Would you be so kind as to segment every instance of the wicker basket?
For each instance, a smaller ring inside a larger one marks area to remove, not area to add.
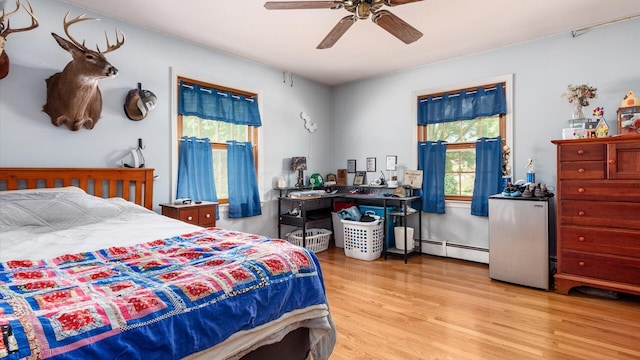
[[[382,218],[372,222],[359,222],[342,220],[344,227],[344,250],[347,257],[370,261],[379,258],[383,250],[384,228],[384,222]]]
[[[328,249],[329,241],[332,233],[330,230],[314,228],[309,228],[311,229],[306,229],[305,235],[305,240],[306,244],[305,248],[317,253]],[[302,229],[293,231],[287,234],[287,240],[291,243],[298,246],[303,246],[303,233]]]

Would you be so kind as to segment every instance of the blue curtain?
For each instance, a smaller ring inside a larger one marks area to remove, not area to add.
[[[445,166],[447,144],[443,141],[434,142],[429,141],[418,143],[418,169],[423,171],[422,198],[422,211],[427,212],[441,214],[445,213],[445,193],[444,188]]]
[[[261,215],[261,206],[255,171],[252,147],[252,142],[245,142],[227,141],[228,157],[228,176],[229,198],[229,218],[236,218],[247,217]]]
[[[496,86],[488,88],[478,88],[474,90],[464,90],[457,93],[447,94],[439,96],[431,96],[425,99],[418,99],[418,125],[423,125],[473,119],[479,117],[490,116],[506,113],[506,103],[504,89],[502,84],[497,84]]]
[[[183,137],[180,139],[177,187],[177,198],[190,198],[194,200],[213,201],[217,201],[217,196],[215,188],[211,145],[208,138],[199,139],[194,137]]]
[[[179,109],[178,109],[180,115],[197,116],[203,119],[222,121],[242,125],[249,125],[257,127],[261,126],[261,119],[259,111],[257,98],[253,97],[247,97],[226,91],[218,90],[214,88],[208,88],[195,84],[190,84],[180,81]]]
[[[471,214],[479,216],[488,216],[488,197],[501,192],[503,184],[502,175],[502,167],[503,161],[501,136],[494,138],[481,138],[476,141],[476,169],[473,196],[472,194]]]

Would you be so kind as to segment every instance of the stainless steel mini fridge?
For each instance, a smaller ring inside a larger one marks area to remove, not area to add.
[[[527,198],[519,197],[515,198],[498,195],[489,197],[489,270],[490,278],[516,284],[549,290],[549,198]]]

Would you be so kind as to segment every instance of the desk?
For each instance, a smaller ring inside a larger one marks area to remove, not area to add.
[[[408,255],[416,251],[415,244],[408,244],[414,246],[407,246],[407,217],[418,214],[418,224],[419,253],[422,253],[422,241],[421,230],[422,226],[421,207],[421,197],[417,196],[398,197],[388,196],[379,193],[365,194],[335,193],[337,194],[329,194],[318,197],[304,198],[292,198],[285,196],[278,197],[278,237],[282,239],[281,229],[281,225],[287,225],[301,227],[303,232],[303,246],[306,245],[305,235],[308,222],[324,219],[330,219],[333,205],[336,200],[350,200],[360,205],[373,205],[382,206],[384,210],[384,220],[387,221],[387,215],[392,216],[396,216],[402,219],[405,233],[405,245],[403,250],[392,247],[388,248],[386,243],[387,235],[387,226],[384,227],[385,239],[383,242],[383,252],[385,260],[388,254],[394,254],[403,255],[406,264]],[[296,203],[300,210],[300,216],[295,216],[282,213],[282,202]],[[387,213],[388,206],[397,206],[402,210]],[[416,201],[419,206],[412,207],[417,211],[413,212],[408,211]],[[311,204],[318,205],[311,210]],[[334,231],[332,224],[330,229]]]

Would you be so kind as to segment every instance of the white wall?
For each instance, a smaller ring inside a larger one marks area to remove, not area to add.
[[[335,134],[333,141],[335,151],[334,164],[344,167],[347,159],[357,159],[359,166],[368,157],[377,157],[379,163],[388,155],[397,155],[401,167],[416,168],[417,161],[415,132],[416,118],[412,110],[415,99],[411,94],[422,89],[448,87],[514,73],[514,135],[512,153],[514,179],[526,178],[524,166],[531,155],[536,160],[536,181],[556,184],[556,152],[551,140],[561,138],[561,131],[570,117],[572,108],[561,95],[569,84],[589,84],[598,88],[598,96],[586,110],[590,116],[593,106],[605,106],[605,118],[616,133],[616,111],[624,95],[631,89],[640,95],[640,47],[636,46],[640,31],[640,18],[592,29],[575,38],[567,33],[417,68],[339,86],[334,91],[334,112]],[[469,215],[468,206],[449,203],[445,215],[423,215],[423,238],[488,248],[488,223],[486,219]]]
[[[277,235],[273,184],[277,176],[290,174],[287,161],[293,156],[308,156],[310,171],[325,174],[334,170],[330,145],[333,132],[331,114],[332,88],[294,76],[294,86],[283,82],[282,69],[274,69],[149,31],[94,13],[87,13],[87,17],[98,17],[102,20],[75,25],[70,29],[78,40],[86,38],[89,48],[97,43],[104,49],[104,29],[113,37],[115,27],[126,34],[126,43],[118,50],[107,55],[107,59],[120,70],[116,78],[102,80],[99,85],[103,95],[102,118],[93,130],[70,131],[64,126],[58,128],[52,125],[49,118],[41,109],[46,99],[45,79],[63,68],[72,57],[57,45],[50,32],[64,35],[62,21],[67,11],[71,10],[71,18],[87,11],[56,1],[31,0],[41,26],[32,31],[12,34],[7,38],[7,51],[11,60],[10,74],[0,82],[0,167],[116,167],[116,161],[137,145],[137,139],[142,137],[145,147],[146,166],[155,168],[158,178],[155,183],[154,207],[159,210],[159,203],[170,201],[172,191],[170,162],[172,145],[170,139],[172,113],[171,102],[171,70],[216,81],[220,84],[259,92],[264,127],[261,134],[260,191],[265,203],[262,216],[232,221],[224,218],[218,223],[225,227],[273,236]],[[157,107],[141,122],[127,120],[122,110],[125,96],[139,82],[158,97]],[[304,110],[320,127],[312,136],[304,127],[304,122],[298,115]],[[18,24],[17,14],[11,24]]]

